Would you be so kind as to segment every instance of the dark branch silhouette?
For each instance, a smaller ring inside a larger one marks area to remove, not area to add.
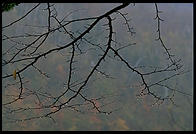
[[[35,114],[26,118],[18,119],[9,118],[10,122],[24,121],[43,118],[47,118],[51,119],[55,122],[53,117],[56,113],[65,109],[69,109],[77,112],[84,113],[89,111],[91,112],[102,113],[108,115],[120,108],[116,108],[108,110],[104,110],[105,107],[114,103],[118,100],[114,99],[101,105],[98,105],[98,101],[107,99],[118,96],[120,94],[110,94],[91,98],[83,93],[88,84],[94,81],[93,77],[97,72],[104,78],[113,79],[114,77],[101,69],[102,63],[106,63],[107,59],[108,58],[119,61],[128,68],[131,72],[135,72],[140,79],[140,84],[141,90],[137,97],[148,95],[155,99],[153,106],[156,104],[160,105],[167,100],[174,104],[174,96],[176,92],[185,95],[192,96],[188,93],[183,92],[164,83],[175,77],[177,77],[187,72],[187,71],[182,70],[181,60],[176,60],[174,55],[170,53],[161,36],[161,21],[163,21],[160,17],[161,10],[160,12],[156,3],[155,6],[155,11],[157,23],[157,30],[158,36],[157,40],[160,41],[162,47],[167,55],[169,61],[168,65],[162,67],[148,66],[134,66],[121,54],[121,50],[132,46],[136,46],[136,43],[131,43],[123,45],[114,39],[114,35],[116,34],[113,23],[116,20],[111,16],[116,13],[120,19],[121,18],[125,25],[128,33],[135,35],[136,33],[133,28],[129,23],[130,20],[127,18],[127,14],[120,11],[130,5],[129,3],[124,3],[114,8],[99,16],[75,19],[66,21],[66,15],[62,20],[58,18],[58,14],[53,4],[48,3],[46,4],[47,18],[47,26],[35,26],[41,28],[46,28],[47,30],[39,34],[27,33],[23,35],[9,36],[4,33],[13,24],[18,23],[27,16],[36,8],[37,8],[42,4],[38,4],[29,11],[21,18],[7,25],[2,27],[3,31],[2,35],[3,35],[2,41],[9,41],[17,44],[10,47],[2,52],[2,69],[17,63],[22,65],[16,69],[17,80],[12,85],[8,82],[13,76],[12,72],[7,73],[2,75],[3,82],[8,81],[5,87],[6,89],[13,85],[20,85],[17,91],[18,95],[7,95],[8,98],[13,98],[3,101],[3,109],[7,110],[6,114],[20,114],[24,112],[29,112],[39,110],[41,114]],[[64,87],[62,92],[57,95],[52,95],[48,92],[44,92],[44,87],[36,90],[33,90],[25,86],[26,82],[24,73],[32,69],[47,79],[49,79],[51,75],[39,68],[38,63],[47,58],[53,54],[59,53],[63,50],[67,50],[70,55],[68,62],[69,67],[67,67],[68,73],[64,82]],[[78,57],[84,55],[88,52],[93,50],[98,52],[99,54],[97,62],[91,66],[91,69],[86,76],[81,79],[77,80],[74,79],[74,74],[78,71],[82,73],[82,70],[77,70],[77,65],[74,65],[79,61]],[[98,44],[90,40],[91,33],[102,19],[108,22],[102,26],[107,32],[106,43],[99,42]],[[62,45],[53,47],[46,50],[42,50],[48,38],[56,32],[62,32],[69,42]],[[84,26],[85,30],[76,32],[75,32],[66,27],[77,22],[84,22],[89,23],[90,20],[92,23]],[[165,96],[160,96],[153,90],[157,86],[165,88],[173,92],[171,95]],[[30,98],[32,98],[36,105],[28,106],[24,106],[16,108],[12,108],[12,105],[14,105],[20,101],[26,101]],[[171,75],[150,83],[147,79],[148,77],[159,73],[169,73]],[[26,38],[33,38],[33,40],[29,40],[29,43],[20,42],[15,39]],[[88,45],[87,51],[83,51],[81,48],[84,43]],[[146,72],[141,70],[143,68],[150,68],[151,70]],[[53,21],[55,21],[56,26],[53,26]],[[67,94],[68,98],[64,99]]]

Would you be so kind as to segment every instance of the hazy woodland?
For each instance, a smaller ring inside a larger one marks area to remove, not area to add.
[[[87,85],[81,92],[90,98],[103,96],[107,97],[95,103],[101,105],[107,104],[103,108],[104,111],[113,111],[110,115],[86,111],[82,112],[77,112],[77,110],[67,109],[63,109],[55,114],[53,117],[55,121],[47,118],[31,120],[27,121],[10,123],[10,118],[26,118],[32,114],[39,114],[39,111],[32,111],[32,113],[8,113],[9,109],[25,106],[30,107],[34,105],[36,99],[25,99],[8,106],[2,106],[2,129],[6,131],[14,130],[21,131],[28,130],[33,131],[37,130],[56,131],[94,130],[105,131],[121,130],[136,131],[157,130],[166,131],[170,130],[175,131],[188,131],[193,130],[193,4],[183,3],[158,3],[159,10],[163,11],[160,15],[164,21],[161,21],[161,35],[166,47],[171,48],[171,52],[175,57],[180,58],[184,71],[189,70],[189,72],[170,79],[166,84],[172,87],[176,87],[181,91],[192,95],[187,95],[176,92],[174,98],[175,105],[169,101],[165,101],[160,105],[149,106],[154,102],[153,96],[145,96],[138,99],[137,94],[141,91],[135,85],[139,84],[140,79],[136,73],[129,70],[125,64],[119,61],[106,57],[105,62],[101,63],[99,69],[113,77],[107,78],[97,72],[92,76]],[[126,34],[126,27],[124,24],[123,18],[115,13],[110,16],[117,19],[113,21],[113,28],[116,33],[112,36],[123,45],[128,42],[137,44],[124,48],[118,52],[133,66],[163,66],[167,64],[166,60],[166,56],[160,42],[155,40],[157,37],[157,21],[153,19],[156,14],[154,3],[135,3],[135,5],[131,4],[120,11],[123,13],[128,13],[127,18],[131,19],[129,22],[135,32],[133,36]],[[71,49],[67,49],[52,54],[41,59],[36,64],[39,69],[48,74],[50,78],[44,77],[32,67],[22,73],[22,77],[29,83],[24,84],[24,88],[34,90],[41,90],[56,96],[62,92],[64,88],[64,83],[68,80],[69,68],[70,53]],[[48,13],[45,9],[47,8],[47,4],[43,3],[25,18],[19,22],[2,31],[2,55],[3,59],[9,59],[11,55],[3,55],[5,51],[17,42],[30,43],[35,38],[18,38],[6,39],[6,35],[10,37],[30,33],[37,34],[47,32],[47,27],[36,27],[39,26],[47,26],[48,22],[47,17]],[[67,15],[66,19],[67,21],[75,19],[99,16],[120,5],[120,3],[59,3],[55,3],[55,8],[58,14],[58,18],[62,18]],[[102,51],[94,49],[88,50],[88,43],[81,42],[80,49],[86,53],[76,57],[77,62],[73,65],[77,74],[71,78],[78,81],[85,77],[96,63]],[[37,3],[21,3],[12,10],[2,13],[2,27],[21,17],[33,7]],[[39,50],[39,52],[45,51],[58,46],[62,46],[72,41],[59,31],[51,34],[50,35]],[[7,94],[18,94],[19,83],[14,85],[19,79],[14,80],[13,77],[2,80],[2,104],[14,99]],[[108,31],[102,25],[108,22],[104,20],[98,23],[86,37],[92,42],[97,43],[106,44],[105,36],[108,36]],[[67,28],[77,37],[79,33],[85,30],[86,26],[94,21],[82,21],[70,24]],[[2,76],[12,73],[13,70],[21,68],[23,63],[15,63],[2,66]],[[165,73],[154,75],[146,78],[149,83],[170,75],[170,71]],[[156,92],[163,96],[173,93],[162,87],[157,87]],[[59,24],[53,20],[50,27],[54,27]],[[85,110],[85,107],[81,107],[80,111]],[[80,98],[73,101],[80,102]],[[113,52],[108,54],[113,57]],[[70,96],[72,94],[68,94],[65,98]],[[18,50],[13,48],[13,52]],[[9,82],[10,86],[6,86]]]

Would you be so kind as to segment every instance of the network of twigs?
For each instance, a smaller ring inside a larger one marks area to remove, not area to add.
[[[120,50],[124,49],[135,44],[131,44],[117,47],[113,47],[113,43],[118,44],[118,42],[114,40],[113,36],[115,33],[113,26],[113,22],[115,19],[111,17],[113,13],[121,17],[124,22],[127,29],[131,36],[135,34],[135,32],[129,23],[129,20],[126,13],[120,11],[130,5],[130,3],[124,3],[99,16],[93,17],[70,20],[66,20],[66,16],[60,20],[54,5],[47,3],[47,8],[45,9],[48,13],[47,20],[47,31],[41,34],[28,34],[17,36],[9,36],[3,33],[9,28],[22,20],[42,4],[36,5],[23,16],[17,20],[5,26],[2,26],[2,41],[7,41],[14,42],[24,47],[18,47],[14,45],[2,53],[2,68],[6,68],[9,64],[22,63],[27,62],[20,69],[16,70],[17,79],[13,85],[20,85],[17,96],[11,95],[7,95],[7,97],[12,97],[11,101],[3,102],[4,114],[14,114],[36,110],[43,110],[44,112],[38,115],[26,118],[15,119],[11,118],[11,122],[17,122],[43,118],[49,118],[54,120],[52,116],[56,113],[64,109],[70,109],[79,112],[84,112],[79,107],[88,107],[86,110],[92,111],[93,110],[97,113],[110,114],[117,109],[113,109],[110,111],[105,111],[101,108],[108,104],[97,105],[96,101],[103,100],[111,96],[115,96],[114,94],[100,96],[96,98],[90,98],[81,92],[87,85],[92,76],[95,72],[99,72],[103,77],[112,78],[112,76],[103,71],[99,68],[102,62],[105,62],[106,57],[112,58],[119,61],[127,67],[131,72],[135,72],[140,77],[141,81],[141,90],[137,97],[148,95],[153,97],[155,101],[152,106],[156,104],[161,105],[166,99],[174,103],[173,99],[176,92],[189,95],[175,88],[175,89],[163,84],[163,82],[185,73],[182,69],[181,60],[176,60],[174,55],[171,54],[170,51],[165,44],[161,36],[161,21],[164,21],[160,17],[161,10],[160,12],[156,3],[155,6],[155,13],[156,15],[154,19],[157,21],[157,31],[158,37],[156,40],[160,42],[168,59],[168,65],[162,68],[152,67],[150,72],[143,72],[139,71],[139,67],[134,67],[120,54]],[[38,90],[25,89],[25,82],[23,72],[28,71],[29,68],[33,68],[45,77],[49,77],[48,74],[43,71],[36,66],[36,63],[44,58],[48,57],[53,53],[66,49],[71,49],[69,64],[69,73],[67,81],[63,92],[57,96],[54,96],[49,93]],[[72,78],[75,72],[73,65],[76,61],[75,58],[79,54],[85,54],[80,49],[81,41],[89,44],[89,48],[92,46],[102,51],[102,53],[97,62],[92,68],[86,77],[79,81],[73,81]],[[69,36],[72,41],[64,45],[49,49],[42,53],[38,51],[50,35],[57,31],[63,31],[64,36]],[[105,19],[109,22],[103,26],[108,32],[107,41],[103,48],[100,44],[95,44],[86,37],[86,35],[91,34],[91,30],[103,19]],[[86,29],[77,36],[66,27],[76,22],[87,21],[89,20],[93,21]],[[24,100],[30,96],[35,96],[39,102],[37,106],[33,107],[33,106],[13,108],[10,106],[21,100]],[[173,74],[149,84],[146,80],[146,76],[165,72],[174,72]],[[151,90],[154,86],[158,86],[166,88],[174,92],[173,94],[166,96],[160,96]],[[16,42],[15,39],[21,38],[34,37],[33,41],[27,44],[20,42]],[[4,74],[2,77],[3,81],[14,76],[11,71],[10,74]],[[59,24],[55,27],[51,27],[51,19],[53,19]],[[72,103],[74,99],[78,98],[79,97],[84,101],[79,103]],[[63,97],[70,92],[73,94],[67,99],[62,101]],[[9,59],[4,58],[15,49],[16,50]],[[48,101],[48,103],[44,103],[38,98],[43,97]],[[8,88],[13,84],[7,84],[4,88]],[[109,56],[109,52],[113,52],[113,57]],[[24,53],[28,50],[30,50],[29,54]]]

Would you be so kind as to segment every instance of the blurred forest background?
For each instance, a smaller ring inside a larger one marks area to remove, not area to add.
[[[111,97],[115,102],[111,104],[105,109],[115,108],[119,109],[108,115],[89,113],[81,113],[69,110],[62,110],[55,115],[56,124],[47,119],[40,119],[16,123],[8,123],[4,113],[2,116],[2,129],[7,131],[12,130],[90,130],[127,130],[134,131],[157,130],[193,130],[193,100],[192,96],[188,96],[178,93],[175,94],[175,100],[176,106],[166,102],[159,106],[150,107],[151,101],[147,96],[141,99],[137,99],[136,95],[140,90],[132,85],[138,84],[138,78],[135,73],[130,72],[125,65],[117,61],[108,60],[108,62],[104,63],[101,68],[116,79],[110,79],[102,78],[98,73],[92,77],[99,80],[88,83],[88,89],[81,91],[90,96],[95,97],[106,94],[116,93],[119,95]],[[190,70],[190,72],[170,80],[170,84],[177,85],[181,91],[191,94],[193,94],[193,4],[183,3],[163,3],[158,5],[161,12],[161,18],[165,20],[161,24],[161,33],[166,46],[171,49],[171,52],[181,59],[185,70]],[[154,20],[155,14],[155,7],[153,3],[144,4],[136,2],[135,6],[131,5],[122,10],[128,14],[128,18],[131,18],[130,24],[132,25],[136,34],[130,38],[124,34],[123,23],[119,16],[114,22],[114,29],[118,35],[116,40],[120,42],[136,42],[136,45],[121,50],[120,54],[128,60],[131,64],[136,66],[143,65],[161,66],[166,58],[161,47],[159,42],[154,40],[157,36],[157,21]],[[26,87],[38,89],[41,88],[54,95],[54,96],[63,90],[63,82],[67,79],[68,69],[67,56],[69,55],[68,51],[61,51],[60,53],[56,53],[38,62],[36,66],[48,73],[51,79],[47,79],[34,72],[30,69],[22,74],[29,82]],[[119,4],[105,3],[68,3],[60,4],[56,3],[55,6],[57,10],[59,19],[72,11],[73,13],[66,18],[68,20],[96,16],[103,14]],[[23,20],[20,22],[3,31],[2,33],[11,36],[21,35],[25,33],[43,33],[47,28],[35,26],[43,26],[47,24],[47,12],[42,10],[47,6],[42,4]],[[2,24],[3,26],[21,17],[32,8],[36,4],[32,3],[21,3],[10,11],[2,13]],[[92,50],[86,54],[76,63],[82,71],[77,77],[78,79],[84,77],[89,70],[92,64],[96,63],[98,52]],[[58,33],[53,33],[47,40],[42,50],[46,50],[57,45],[62,45],[68,42],[62,34]],[[103,23],[96,26],[89,35],[94,41],[100,42],[107,34],[104,28],[100,28]],[[17,87],[13,86],[5,90],[4,85],[14,79],[2,80],[2,95],[3,103],[7,98],[6,94],[10,93],[14,94]],[[74,23],[69,27],[74,31],[83,31],[86,21],[78,23]],[[10,64],[9,67],[2,69],[2,75],[12,71],[21,66],[18,64]],[[10,41],[2,41],[2,53],[10,46]],[[17,103],[14,105],[32,105],[30,99],[29,102],[23,102]],[[30,41],[23,38],[17,39],[24,42]],[[81,46],[81,50],[85,50],[85,44]],[[166,91],[162,90],[163,95]],[[149,81],[155,78],[149,78]],[[115,18],[115,14],[111,16]],[[24,117],[29,115],[21,115]]]

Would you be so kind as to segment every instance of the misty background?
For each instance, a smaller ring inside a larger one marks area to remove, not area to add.
[[[170,130],[193,130],[193,98],[176,92],[174,100],[177,106],[173,105],[168,101],[159,106],[149,107],[153,100],[147,96],[141,99],[137,99],[136,94],[139,93],[139,89],[133,85],[139,84],[139,77],[128,69],[122,62],[113,60],[106,58],[106,62],[103,62],[99,68],[114,78],[110,79],[104,78],[96,71],[86,88],[81,92],[91,97],[97,97],[106,94],[119,94],[116,96],[108,97],[108,100],[104,100],[99,103],[106,103],[114,100],[113,103],[105,107],[105,110],[118,109],[109,115],[89,113],[80,113],[69,110],[63,110],[59,112],[54,116],[56,123],[54,123],[50,120],[46,119],[28,121],[24,123],[11,124],[7,122],[6,115],[2,115],[2,126],[3,130],[67,130],[127,130],[134,131],[157,130],[161,130],[165,131]],[[155,11],[155,7],[153,3],[136,3],[135,6],[132,4],[122,10],[123,13],[128,13],[127,18],[131,19],[130,24],[136,33],[135,35],[126,34],[126,27],[121,16],[114,13],[110,16],[117,19],[113,21],[113,28],[116,33],[114,39],[122,44],[131,43],[137,44],[118,51],[132,66],[162,66],[166,64],[166,56],[160,42],[155,40],[157,37],[157,21],[153,19],[156,15]],[[190,72],[170,80],[168,84],[172,86],[177,85],[179,90],[193,95],[193,4],[185,3],[162,3],[158,4],[159,10],[164,11],[160,15],[164,21],[161,24],[161,35],[166,45],[176,57],[182,59],[184,70],[190,70]],[[67,79],[69,65],[66,61],[70,58],[69,49],[52,54],[45,59],[41,59],[36,65],[50,76],[50,79],[46,79],[33,69],[29,69],[23,73],[24,78],[32,82],[26,84],[26,88],[39,89],[49,92],[55,96],[59,94],[63,91],[64,83]],[[55,7],[57,11],[59,20],[66,16],[65,21],[74,19],[92,17],[101,15],[119,5],[119,3],[55,3]],[[37,34],[46,32],[48,27],[36,27],[39,26],[47,26],[47,17],[46,4],[42,4],[37,8],[22,21],[2,31],[2,39],[4,34],[11,36],[22,35],[25,33],[33,33]],[[86,53],[76,58],[78,62],[74,65],[76,68],[76,75],[72,78],[76,80],[86,76],[97,61],[101,52],[100,50],[91,50]],[[6,25],[21,17],[33,7],[36,3],[21,3],[11,11],[2,13],[2,26]],[[38,52],[42,52],[55,47],[64,45],[71,41],[60,32],[52,33]],[[97,24],[97,25],[86,37],[96,43],[106,44],[105,37],[109,34],[102,25],[108,22],[104,20]],[[76,37],[84,30],[86,26],[94,21],[81,21],[68,26],[69,30],[73,31]],[[5,89],[4,85],[14,79],[2,80],[2,100],[6,101],[6,94],[13,90]],[[21,64],[12,64],[7,67],[2,69],[2,75],[9,73],[16,68],[20,68]],[[2,42],[2,53],[14,43],[7,40]],[[165,89],[156,89],[160,95],[166,96],[171,93]],[[13,39],[16,41],[27,43],[35,38],[25,39],[25,37]],[[153,77],[149,77],[147,81],[153,81],[163,76],[156,75]],[[85,52],[88,47],[84,42],[80,49]],[[50,24],[54,27],[58,25],[55,21]],[[31,105],[32,102],[23,102],[26,104]],[[166,73],[164,76],[170,75]],[[24,117],[29,115],[23,115]]]

